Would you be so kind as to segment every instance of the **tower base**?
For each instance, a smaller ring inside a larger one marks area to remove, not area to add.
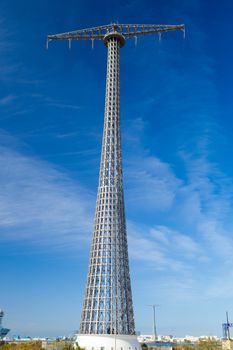
[[[75,346],[77,347],[78,346],[82,348],[85,348],[85,350],[141,350],[141,347],[135,335],[108,335],[88,334],[76,334],[75,337]]]

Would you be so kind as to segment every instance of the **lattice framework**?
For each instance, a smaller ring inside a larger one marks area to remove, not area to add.
[[[114,334],[135,335],[135,330],[132,297],[130,278],[125,214],[122,169],[121,137],[120,130],[120,49],[124,44],[126,39],[143,35],[160,33],[177,30],[184,30],[184,25],[145,25],[111,24],[106,26],[102,26],[48,36],[48,41],[55,40],[96,40],[103,40],[108,49],[105,107],[104,126],[98,190],[94,223],[93,237],[92,241],[88,273],[80,327],[80,334]]]

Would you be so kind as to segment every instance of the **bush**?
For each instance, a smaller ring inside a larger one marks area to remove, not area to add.
[[[15,343],[11,343],[5,344],[0,347],[1,350],[41,350],[41,345],[42,345],[41,341],[27,341],[29,342]]]

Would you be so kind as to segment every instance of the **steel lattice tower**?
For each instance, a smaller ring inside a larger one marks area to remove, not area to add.
[[[105,113],[99,183],[97,198],[93,237],[87,284],[80,329],[81,333],[111,334],[115,332],[118,334],[134,334],[134,323],[132,299],[129,269],[124,204],[121,148],[120,125],[120,47],[123,42],[123,38],[109,35],[105,41],[108,48],[108,58],[106,88]]]
[[[69,47],[72,40],[103,40],[108,50],[104,126],[98,190],[94,223],[94,228],[87,281],[80,327],[80,334],[97,335],[135,335],[135,329],[132,298],[129,267],[124,201],[122,167],[121,139],[120,126],[120,48],[125,44],[125,39],[148,34],[152,34],[184,29],[184,25],[132,25],[113,24],[109,25],[48,36],[48,41],[55,40],[69,40]]]

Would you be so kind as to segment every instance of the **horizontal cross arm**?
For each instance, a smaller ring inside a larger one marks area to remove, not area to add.
[[[153,24],[119,24],[117,25],[118,29],[127,30],[125,29],[139,30],[156,29],[160,29],[171,28],[178,29],[176,28],[182,29],[184,28],[184,24],[177,25],[157,24],[159,25]]]
[[[48,41],[57,40],[102,40],[104,39],[104,35],[94,35],[96,34],[90,35],[85,34],[79,35],[60,34],[56,35],[48,35]]]
[[[105,35],[113,30],[113,25],[109,24],[111,25],[106,25],[95,27],[89,28],[73,31],[62,33],[50,35],[47,37],[49,41],[52,40],[103,40],[103,39]]]
[[[140,36],[150,34],[160,33],[172,31],[177,30],[184,30],[185,28],[184,24],[178,25],[162,25],[140,24],[112,24],[90,28],[73,31],[58,34],[48,35],[48,41],[57,40],[104,40],[105,35],[113,33],[118,33],[122,35],[126,38],[129,38],[135,36]]]
[[[174,27],[169,27],[151,28],[145,29],[140,31],[138,30],[129,32],[124,34],[125,38],[128,38],[138,36],[142,36],[150,34],[162,33],[167,32],[178,30],[185,30],[183,26],[172,26]]]

